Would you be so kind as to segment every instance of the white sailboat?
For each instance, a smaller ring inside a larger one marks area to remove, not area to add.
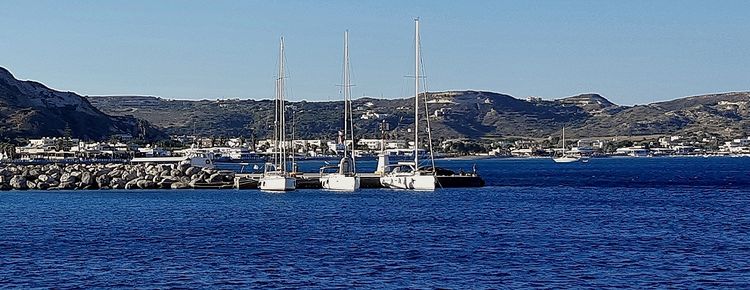
[[[565,131],[565,129],[563,126],[562,131],[562,155],[558,157],[553,157],[553,161],[557,163],[569,163],[576,162],[580,160],[580,157],[571,155],[566,153]]]
[[[321,174],[320,181],[323,189],[338,191],[357,191],[360,187],[360,178],[356,171],[356,162],[354,158],[354,145],[353,122],[351,106],[351,89],[349,69],[348,30],[344,35],[344,58],[343,81],[344,108],[343,145],[344,145],[343,156],[338,166],[328,166],[321,168]],[[350,134],[351,140],[351,153],[347,146],[348,132]],[[337,169],[337,171],[332,173],[325,173],[326,169]]]
[[[419,156],[418,152],[419,146],[419,107],[420,81],[419,74],[421,66],[420,51],[419,19],[415,19],[415,92],[414,99],[415,97],[414,146],[414,158],[413,162],[400,162],[389,171],[385,173],[380,178],[381,185],[388,188],[397,189],[404,189],[426,191],[431,191],[435,190],[436,180],[434,173],[434,164],[432,172],[419,171]]]
[[[266,191],[288,191],[296,189],[296,178],[290,175],[287,169],[287,151],[285,125],[286,118],[285,117],[284,82],[285,73],[284,70],[284,42],[282,37],[280,42],[279,65],[279,72],[276,81],[276,86],[274,126],[274,145],[273,163],[269,162],[264,165],[264,171],[259,180],[259,189]]]

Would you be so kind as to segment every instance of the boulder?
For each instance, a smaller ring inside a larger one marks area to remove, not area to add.
[[[188,176],[192,176],[202,171],[201,170],[201,169],[197,167],[188,167],[184,172],[186,173],[183,175]]]
[[[20,175],[16,175],[9,181],[9,185],[14,189],[19,190],[24,190],[28,189],[28,184],[26,178]]]
[[[122,170],[116,169],[107,173],[107,174],[110,178],[117,177],[121,177],[122,175]]]
[[[113,178],[110,182],[110,187],[113,189],[125,189],[126,183],[126,181],[121,178],[117,177],[115,178]]]
[[[73,189],[76,187],[76,184],[72,182],[61,182],[57,187],[57,189],[64,189],[68,190]]]
[[[153,189],[157,188],[157,184],[154,182],[150,180],[138,180],[137,183],[136,183],[139,188],[144,189]]]
[[[206,179],[208,181],[206,182],[213,183],[221,182],[223,181],[223,177],[222,175],[218,173],[215,173],[211,175]]]
[[[173,181],[169,180],[163,180],[156,183],[158,188],[164,189],[168,189],[170,188]]]
[[[127,181],[131,181],[136,179],[138,176],[135,172],[129,171],[127,171],[122,174],[121,178]]]
[[[125,184],[124,189],[135,189],[139,188],[137,184],[140,180],[134,179],[129,181]]]
[[[50,184],[49,184],[45,182],[38,182],[36,186],[36,188],[41,190],[45,190],[51,187]]]
[[[50,188],[54,187],[58,187],[60,185],[59,181],[53,179],[51,180],[46,181],[48,182],[43,182],[48,184]]]
[[[94,177],[97,177],[108,174],[111,171],[108,169],[96,169],[98,170],[94,170]]]
[[[46,182],[50,180],[51,178],[48,176],[50,175],[42,174],[37,177],[38,182],[39,181],[42,182]]]
[[[192,179],[188,184],[191,188],[193,188],[195,187],[197,183],[204,183],[205,181],[203,179],[199,178],[194,178],[196,179]]]
[[[73,175],[70,173],[63,173],[60,177],[60,182],[61,184],[70,183],[74,183],[78,181],[77,177]]]
[[[183,176],[183,172],[185,172],[178,169],[171,169],[169,173],[170,176],[176,177]]]
[[[187,184],[182,182],[175,182],[170,185],[170,188],[175,189],[186,189],[191,187]]]
[[[96,184],[101,188],[108,187],[110,183],[110,177],[107,175],[103,175],[96,177]]]
[[[36,179],[38,176],[42,174],[41,170],[37,168],[33,168],[29,170],[28,171],[26,177],[31,180],[34,179]]]
[[[83,171],[80,177],[80,181],[83,186],[87,186],[91,185],[95,183],[95,179],[94,175],[86,171]]]

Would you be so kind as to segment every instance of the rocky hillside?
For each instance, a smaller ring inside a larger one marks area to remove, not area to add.
[[[573,137],[691,133],[705,133],[709,135],[730,136],[744,135],[750,132],[750,92],[741,92],[689,97],[671,101],[635,106],[619,106],[596,94],[586,94],[555,100],[532,98],[525,100],[498,93],[475,91],[428,92],[428,110],[435,138],[471,138],[513,136],[544,137],[558,134],[563,125]],[[272,127],[272,102],[268,100],[203,100],[199,101],[171,100],[154,97],[115,96],[111,97],[90,97],[92,104],[108,114],[117,115],[132,115],[149,121],[171,134],[196,134],[206,136],[232,136],[253,134],[260,138],[267,137]],[[377,137],[380,123],[385,122],[390,125],[392,136],[406,136],[413,123],[413,99],[381,99],[363,98],[354,101],[355,131],[364,137]],[[334,138],[341,125],[342,102],[303,102],[292,102],[288,119],[293,122],[297,138]]]
[[[17,80],[8,70],[0,67],[0,139],[8,139],[18,137],[62,136],[68,131],[72,137],[76,137],[88,139],[105,139],[114,134],[129,134],[133,136],[144,136],[148,138],[162,138],[164,134],[150,125],[147,121],[137,119],[131,116],[109,116],[90,104],[87,99],[71,92],[62,92],[51,89],[37,82]]]

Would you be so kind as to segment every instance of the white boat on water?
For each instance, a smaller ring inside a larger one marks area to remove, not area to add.
[[[351,88],[349,70],[348,30],[344,36],[344,61],[343,84],[344,105],[343,132],[342,145],[343,143],[343,157],[340,161],[338,166],[328,166],[321,168],[320,182],[323,189],[337,191],[357,191],[360,187],[360,178],[356,171],[356,163],[354,149],[354,145],[353,122],[351,106]],[[347,146],[347,139],[349,134],[351,138],[351,151]],[[338,170],[329,174],[325,171],[334,168]]]
[[[436,178],[433,172],[424,172],[420,171],[414,166],[412,162],[401,162],[394,166],[390,165],[391,170],[379,179],[382,186],[394,189],[404,189],[422,191],[431,191],[435,190]]]
[[[344,157],[337,166],[326,166],[321,168],[320,182],[323,189],[335,191],[357,191],[360,187],[360,177],[353,168],[353,158]],[[329,173],[325,172],[330,169],[335,169],[337,172]]]
[[[565,133],[565,129],[563,126],[562,131],[562,154],[561,156],[553,157],[553,161],[557,163],[571,163],[580,161],[581,157],[569,154],[566,152]]]
[[[259,189],[266,191],[288,191],[296,189],[296,178],[291,175],[287,170],[287,162],[288,158],[287,149],[285,125],[286,120],[285,116],[284,83],[285,72],[284,71],[284,42],[282,37],[280,42],[279,65],[279,72],[276,81],[276,88],[274,122],[274,134],[273,155],[272,162],[269,162],[264,165],[264,171],[259,180]]]
[[[195,154],[187,156],[179,156],[157,157],[136,157],[129,160],[130,163],[160,163],[164,164],[175,163],[189,163],[191,166],[205,168],[214,168],[215,165],[210,156],[202,154]]]
[[[264,172],[259,181],[259,189],[266,191],[291,191],[296,189],[296,178],[289,175],[289,173],[279,169],[275,167],[270,162],[265,164]]]
[[[381,185],[388,188],[424,191],[434,191],[436,183],[435,171],[428,172],[419,170],[419,116],[420,112],[419,107],[420,85],[420,71],[421,67],[420,48],[419,19],[415,19],[415,73],[414,77],[415,83],[415,92],[414,96],[415,100],[414,131],[414,157],[413,162],[400,162],[395,166],[389,166],[380,178]],[[434,159],[431,158],[433,164],[431,168],[435,168],[434,163]],[[429,134],[429,119],[427,119],[428,129]]]

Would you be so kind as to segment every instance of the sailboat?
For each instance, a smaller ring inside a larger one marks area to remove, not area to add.
[[[287,159],[285,123],[286,119],[285,117],[284,82],[284,41],[282,36],[280,43],[279,64],[279,69],[278,76],[276,80],[276,86],[274,122],[274,145],[273,162],[264,163],[264,171],[259,180],[259,189],[266,191],[288,191],[296,189],[296,178],[290,175],[287,169]]]
[[[431,172],[419,170],[419,109],[420,81],[419,74],[421,66],[420,51],[419,18],[415,19],[415,93],[414,97],[415,99],[414,142],[414,158],[413,162],[399,162],[396,166],[392,166],[392,170],[380,177],[380,182],[382,186],[394,189],[403,189],[427,191],[431,191],[435,190],[436,180],[434,166]]]
[[[580,160],[580,157],[571,155],[566,153],[565,131],[565,127],[563,127],[562,130],[562,155],[558,157],[553,157],[553,161],[557,163],[569,163],[576,162]]]
[[[344,109],[344,125],[342,142],[344,146],[343,156],[338,165],[339,166],[330,166],[322,167],[320,181],[323,189],[338,191],[355,191],[359,189],[360,185],[360,178],[356,171],[356,162],[354,158],[354,143],[353,124],[351,100],[351,89],[349,69],[348,30],[344,33],[344,58],[343,81]],[[350,133],[351,141],[351,153],[347,146],[348,133]],[[326,169],[338,169],[333,173],[325,173]]]

